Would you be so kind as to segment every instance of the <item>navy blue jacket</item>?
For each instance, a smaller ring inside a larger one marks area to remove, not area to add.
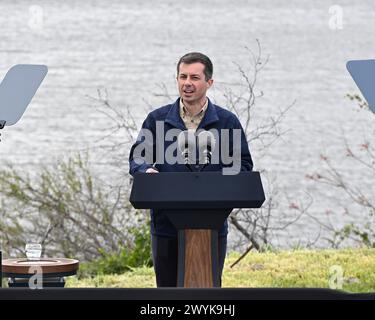
[[[153,134],[153,160],[151,164],[145,162],[138,164],[134,161],[134,149],[145,139],[140,136],[131,148],[129,157],[130,169],[130,174],[133,175],[137,172],[144,172],[149,168],[154,167],[160,172],[182,172],[189,171],[185,165],[181,164],[169,164],[165,162],[162,164],[154,164],[156,161],[156,145],[155,141],[156,131],[156,121],[164,121],[164,135],[168,130],[173,129],[187,130],[180,116],[180,97],[174,103],[159,108],[149,113],[141,128],[150,130]],[[208,130],[213,129],[241,129],[241,171],[252,171],[253,164],[244,132],[239,120],[233,113],[214,104],[208,99],[208,104],[207,109],[198,129]],[[151,210],[151,233],[160,236],[177,236],[177,231],[161,210]],[[220,163],[208,165],[204,171],[221,171],[222,168],[232,166],[223,164],[220,157]],[[219,232],[220,235],[226,235],[228,231],[227,220]],[[174,141],[164,141],[164,153],[168,146]],[[230,133],[229,146],[233,148],[232,142],[233,137]],[[220,141],[217,141],[215,145],[220,146]]]

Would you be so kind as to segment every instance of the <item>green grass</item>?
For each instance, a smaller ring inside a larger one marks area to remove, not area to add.
[[[306,250],[267,252],[263,253],[251,252],[233,268],[229,266],[241,255],[237,253],[231,253],[226,260],[223,276],[223,287],[274,287],[283,288],[292,287],[329,288],[329,281],[335,271],[330,268],[334,266],[339,266],[343,273],[342,290],[350,292],[375,292],[375,249],[365,248],[361,249],[329,250]],[[142,267],[120,275],[101,275],[91,278],[78,279],[74,277],[67,278],[67,287],[123,287],[132,288],[139,287],[148,288],[155,287],[154,273],[152,268]]]

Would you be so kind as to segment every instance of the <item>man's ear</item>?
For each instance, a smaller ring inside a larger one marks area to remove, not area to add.
[[[211,87],[214,81],[212,78],[208,80],[207,83],[207,89]]]

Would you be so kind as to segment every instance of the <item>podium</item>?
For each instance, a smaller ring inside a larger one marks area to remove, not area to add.
[[[178,258],[177,287],[203,288],[208,287],[220,287],[218,259],[218,231],[223,225],[225,220],[234,208],[259,208],[266,201],[259,172],[241,172],[236,175],[224,175],[220,172],[163,172],[155,174],[135,173],[130,199],[131,204],[137,209],[153,209],[162,210],[178,231]]]

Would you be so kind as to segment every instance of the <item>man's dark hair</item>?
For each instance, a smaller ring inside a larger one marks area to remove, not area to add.
[[[179,67],[181,63],[190,64],[199,62],[203,64],[205,66],[204,71],[206,81],[207,81],[212,78],[213,70],[213,66],[211,60],[205,55],[201,53],[197,52],[190,52],[181,57],[177,65],[177,75],[179,72]]]

